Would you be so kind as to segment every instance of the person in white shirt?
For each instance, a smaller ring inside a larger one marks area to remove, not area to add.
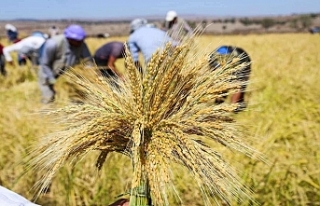
[[[184,39],[185,37],[189,36],[189,37],[193,34],[193,30],[183,18],[179,17],[176,11],[170,10],[172,11],[168,11],[165,18],[166,22],[165,23],[165,28],[169,36],[176,41],[180,41]]]
[[[28,58],[28,59],[32,60],[33,65],[37,65],[39,61],[38,60],[40,55],[39,54],[41,48],[44,43],[45,43],[46,39],[44,36],[40,36],[36,35],[37,36],[31,36],[27,37],[16,43],[5,47],[3,49],[3,54],[5,58],[6,62],[7,62],[12,65],[13,65],[13,60],[11,54],[13,52],[17,52],[20,57]]]
[[[40,206],[40,205],[33,203],[22,196],[2,186],[0,186],[0,205],[3,206]]]

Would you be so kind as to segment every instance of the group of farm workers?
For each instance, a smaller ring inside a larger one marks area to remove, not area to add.
[[[4,47],[0,44],[0,62],[1,74],[6,76],[5,63],[13,65],[13,60],[10,53],[14,51],[18,52],[18,65],[25,65],[28,58],[34,66],[39,66],[38,73],[39,85],[42,95],[41,102],[45,104],[55,101],[55,91],[54,86],[58,78],[70,67],[78,64],[81,60],[89,65],[96,64],[100,69],[102,76],[110,76],[122,78],[121,74],[118,70],[115,65],[116,60],[124,57],[125,43],[118,41],[113,41],[103,45],[95,51],[94,55],[91,54],[85,41],[86,33],[84,29],[79,25],[72,24],[65,28],[61,35],[59,29],[54,26],[50,28],[50,36],[41,32],[36,31],[29,36],[23,39],[19,39],[17,30],[12,24],[7,24],[6,27],[8,38],[12,44],[8,46]],[[170,42],[174,45],[179,43],[185,36],[191,36],[193,31],[184,19],[178,16],[177,12],[173,11],[168,11],[165,19],[165,29],[160,29],[151,24],[145,19],[134,19],[130,24],[130,34],[126,43],[138,69],[142,69],[138,58],[141,51],[145,62],[149,61],[152,55],[157,49],[162,47],[165,43]],[[242,55],[241,61],[250,62],[251,61],[248,55],[243,49],[236,47],[227,45],[223,45],[212,52],[221,55]],[[245,85],[239,92],[232,96],[231,103],[239,103],[239,110],[245,108],[244,97]],[[245,80],[249,79],[250,69],[250,64],[243,71],[241,77]],[[218,59],[211,59],[210,66]]]
[[[116,67],[115,63],[117,59],[124,58],[126,43],[138,70],[142,68],[138,58],[140,51],[143,56],[145,63],[149,61],[152,55],[158,48],[162,48],[166,42],[170,42],[176,46],[184,37],[193,35],[193,31],[183,18],[179,17],[175,11],[168,11],[165,20],[165,29],[160,29],[151,24],[145,19],[134,19],[130,24],[130,33],[127,42],[114,41],[106,43],[96,50],[92,56],[85,41],[86,33],[84,29],[79,25],[73,24],[66,27],[62,33],[54,26],[50,28],[50,36],[38,31],[23,39],[19,39],[17,29],[11,24],[6,24],[7,35],[11,45],[4,47],[0,44],[0,69],[2,75],[6,76],[5,62],[12,65],[14,64],[11,56],[11,52],[16,51],[18,54],[18,65],[26,64],[26,60],[30,60],[32,64],[38,67],[38,81],[42,96],[41,102],[45,104],[52,103],[55,99],[55,91],[54,86],[57,80],[68,68],[77,64],[82,60],[90,66],[96,64],[100,71],[102,76],[108,77],[112,76],[122,79],[121,74]],[[218,55],[223,56],[242,56],[241,61],[249,64],[243,68],[240,73],[235,76],[240,79],[246,81],[249,79],[250,71],[250,58],[244,50],[238,47],[227,45],[222,45],[213,51],[209,58],[209,65],[214,70],[219,68],[220,62],[212,56]],[[23,205],[37,205],[30,202],[21,196],[5,188],[0,186],[0,205],[12,204]],[[239,103],[238,111],[242,110],[246,107],[244,97],[246,87],[244,84],[239,92],[234,94],[231,98],[231,103]],[[128,200],[119,200],[111,205],[115,206],[128,205]]]

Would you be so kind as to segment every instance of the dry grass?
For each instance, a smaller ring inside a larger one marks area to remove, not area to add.
[[[317,36],[310,36],[306,34],[295,35],[234,36],[220,37],[203,36],[199,38],[200,44],[205,46],[201,50],[209,51],[221,44],[232,44],[245,48],[253,60],[252,78],[247,97],[249,104],[248,111],[234,115],[238,123],[246,125],[246,132],[252,136],[245,137],[245,141],[264,153],[271,164],[266,164],[229,151],[219,147],[212,147],[220,151],[229,163],[240,171],[240,176],[243,182],[253,190],[253,199],[263,205],[320,205],[319,187],[320,183],[318,166],[319,162],[319,112],[319,90],[317,85],[319,55],[316,55],[319,47],[319,42]],[[36,77],[31,73],[23,78],[24,73],[18,73],[17,68],[8,68],[10,75],[11,83],[4,83],[1,78],[0,102],[1,106],[0,117],[0,129],[3,142],[0,146],[1,155],[0,168],[0,184],[31,198],[30,188],[42,173],[25,174],[26,168],[22,161],[29,151],[29,147],[37,138],[57,129],[48,125],[46,117],[41,114],[34,113],[43,107],[39,104],[40,96],[37,86]],[[107,158],[107,164],[103,166],[98,176],[94,169],[94,164],[100,154],[95,150],[75,165],[64,165],[53,180],[50,193],[43,197],[39,198],[38,202],[47,205],[106,205],[131,187],[131,164],[128,158],[112,153]],[[193,177],[185,170],[174,163],[169,177],[174,177],[173,183],[179,193],[184,205],[204,205],[200,190],[194,188],[195,182]],[[60,79],[57,86],[59,100],[54,106],[60,107],[66,105],[74,90],[68,86],[69,82],[65,76]],[[102,40],[88,39],[91,51],[101,44]],[[250,205],[250,199],[241,203],[233,199],[231,205]],[[173,205],[180,201],[170,195],[169,200]],[[122,66],[121,60],[118,64]]]

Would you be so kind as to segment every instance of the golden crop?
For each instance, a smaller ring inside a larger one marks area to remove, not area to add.
[[[253,201],[266,205],[319,205],[320,201],[319,156],[319,151],[320,108],[319,103],[320,95],[318,83],[320,57],[317,53],[320,45],[318,36],[312,36],[308,34],[275,34],[273,35],[226,36],[202,36],[198,38],[199,46],[193,49],[204,52],[210,51],[222,44],[230,44],[242,47],[248,52],[252,60],[252,73],[246,99],[249,105],[248,111],[242,112],[232,116],[240,124],[245,126],[245,141],[265,155],[266,161],[248,157],[217,146],[213,146],[232,167],[236,169],[243,183],[253,191]],[[8,68],[9,75],[6,79],[0,78],[0,127],[2,144],[0,144],[0,183],[5,186],[31,199],[33,192],[30,187],[43,175],[41,171],[24,174],[28,167],[25,163],[27,155],[30,151],[30,146],[42,136],[57,130],[48,118],[40,112],[49,109],[40,104],[40,94],[38,90],[35,73],[28,67],[20,68]],[[98,175],[93,166],[100,152],[92,152],[83,159],[77,159],[77,165],[65,165],[61,168],[52,182],[51,191],[37,200],[42,205],[106,205],[130,188],[132,177],[131,163],[128,158],[115,154],[108,155],[107,162],[101,169]],[[173,192],[177,190],[184,205],[204,205],[200,190],[195,187],[197,183],[193,176],[189,175],[186,169],[181,168],[174,164],[171,172],[159,170],[161,174],[175,175]],[[74,84],[67,75],[60,78],[57,85],[58,101],[55,105],[60,108],[66,105],[69,100],[81,92],[80,88],[70,87]],[[155,114],[154,109],[159,109],[161,99],[154,98],[154,102],[148,115],[153,121],[148,124],[154,125],[157,121],[156,114],[166,114],[161,108]],[[87,39],[88,43],[92,52],[105,42],[111,40],[103,40]],[[167,154],[164,145],[171,145],[170,138],[163,142],[154,142],[154,146],[165,155]],[[231,205],[250,205],[251,199],[244,199],[244,203],[233,199]],[[180,201],[171,196],[167,199],[173,204]],[[107,127],[112,126],[113,122],[107,122],[100,126]],[[99,134],[88,134],[83,136],[90,139]],[[123,68],[123,60],[116,64]],[[45,162],[50,167],[54,160]],[[81,118],[85,117],[86,113],[79,113]],[[170,177],[166,175],[162,177],[164,181]],[[163,160],[155,158],[155,163]],[[153,94],[147,91],[146,96]],[[158,168],[150,167],[151,171]],[[159,95],[164,96],[169,94],[164,93]],[[163,80],[162,85],[168,84]],[[180,136],[181,141],[186,137]],[[79,121],[79,128],[83,122]],[[146,105],[142,100],[141,105]],[[136,111],[143,109],[138,107]],[[196,162],[189,162],[196,165]]]

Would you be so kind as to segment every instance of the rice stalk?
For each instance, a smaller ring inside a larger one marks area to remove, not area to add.
[[[168,43],[163,50],[156,51],[142,75],[137,69],[128,51],[125,61],[126,69],[123,82],[119,80],[100,80],[96,78],[86,78],[70,73],[85,94],[82,104],[71,105],[48,112],[64,129],[40,139],[31,155],[31,166],[44,174],[38,184],[40,191],[47,187],[61,167],[68,162],[76,163],[93,149],[102,151],[95,165],[100,169],[103,165],[109,152],[117,152],[128,156],[131,160],[133,168],[133,176],[130,194],[130,205],[169,205],[170,188],[174,187],[173,178],[170,167],[174,164],[179,164],[188,169],[202,193],[205,205],[211,205],[212,202],[230,204],[232,197],[250,198],[250,191],[242,185],[240,179],[232,168],[214,148],[223,147],[243,153],[249,156],[256,152],[244,143],[238,130],[232,114],[237,105],[224,104],[216,105],[214,101],[222,95],[238,90],[243,83],[235,80],[234,73],[244,65],[225,64],[221,69],[213,71],[209,68],[207,54],[192,54],[190,49],[194,46],[193,41],[185,40],[182,44],[174,48]],[[112,81],[117,81],[117,89],[112,85]]]

